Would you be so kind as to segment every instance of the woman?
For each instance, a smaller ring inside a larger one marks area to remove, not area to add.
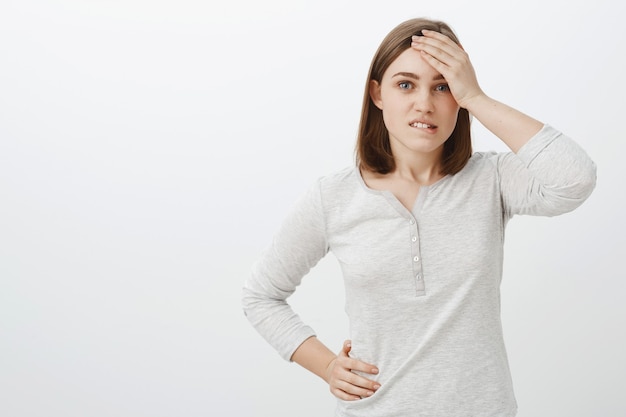
[[[399,25],[388,34],[374,56],[367,82],[357,145],[357,165],[320,179],[293,209],[244,286],[244,309],[249,320],[285,359],[294,361],[324,379],[338,400],[336,416],[441,416],[506,417],[516,415],[516,406],[501,328],[499,287],[502,273],[504,231],[507,221],[516,214],[553,216],[573,210],[587,198],[595,186],[595,165],[581,148],[558,131],[487,96],[480,88],[469,59],[452,30],[445,23],[415,18]],[[315,337],[313,330],[303,323],[285,301],[307,272],[330,250],[338,258],[344,277],[351,336],[337,356]],[[508,153],[471,153],[470,113],[511,149]]]

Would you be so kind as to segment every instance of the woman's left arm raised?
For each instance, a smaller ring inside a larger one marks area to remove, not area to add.
[[[515,153],[537,133],[542,129],[543,123],[517,110],[486,95],[479,86],[476,75],[468,55],[463,49],[448,37],[435,31],[422,30],[423,36],[413,36],[412,41],[412,47],[421,52],[424,59],[434,68],[444,76],[453,95],[459,106],[466,109],[488,129],[505,143]]]
[[[505,211],[509,214],[557,215],[570,211],[582,204],[596,186],[596,166],[583,149],[566,136],[537,120],[486,95],[480,87],[468,55],[463,49],[448,37],[438,32],[423,30],[423,36],[412,37],[412,47],[422,53],[422,57],[446,79],[451,93],[461,108],[465,108],[488,129],[505,143],[518,157],[503,153],[498,159],[498,167]]]

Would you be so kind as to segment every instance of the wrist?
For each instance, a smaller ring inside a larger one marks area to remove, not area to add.
[[[331,377],[335,362],[336,362],[338,356],[334,356],[327,364],[325,368],[325,370],[323,374],[323,378],[322,378],[326,383],[330,384],[330,377]]]
[[[459,102],[459,106],[467,110],[471,113],[479,112],[480,107],[488,105],[490,99],[483,91],[478,91],[477,93],[472,95],[465,99],[461,102]]]

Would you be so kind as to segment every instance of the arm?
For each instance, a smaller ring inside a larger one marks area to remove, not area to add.
[[[460,107],[465,108],[487,128],[505,143],[518,156],[508,153],[498,159],[498,171],[505,212],[508,216],[515,214],[556,215],[570,211],[577,207],[588,197],[595,186],[596,178],[596,167],[589,157],[575,142],[548,126],[486,95],[479,86],[467,53],[447,36],[434,31],[423,31],[423,36],[413,36],[412,47],[421,52],[423,59],[444,76],[453,95]]]
[[[305,325],[286,301],[300,283],[302,278],[328,251],[319,183],[299,201],[285,220],[270,246],[256,264],[250,277],[244,285],[242,302],[244,311],[251,324],[281,355],[285,359],[295,362],[317,375],[329,384],[331,392],[340,399],[353,400],[372,395],[379,385],[375,382],[353,373],[352,370],[368,373],[377,373],[373,366],[348,357],[350,347],[347,343],[337,356],[333,353],[316,338],[313,329]]]
[[[512,151],[516,153],[536,134],[541,130],[544,124],[519,111],[508,106],[482,93],[465,102],[465,108],[489,130],[506,144]]]
[[[315,334],[314,330],[305,324],[286,301],[295,291],[302,279],[309,271],[327,252],[324,218],[319,195],[319,185],[310,189],[295,205],[286,217],[269,246],[256,262],[243,288],[242,306],[247,318],[253,326],[285,360],[289,360],[296,349],[303,341]]]

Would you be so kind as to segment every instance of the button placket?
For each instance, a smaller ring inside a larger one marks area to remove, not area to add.
[[[424,295],[425,289],[423,277],[421,257],[420,253],[419,236],[418,230],[417,223],[412,217],[409,221],[410,229],[410,241],[412,258],[413,274],[415,280],[416,296]]]

